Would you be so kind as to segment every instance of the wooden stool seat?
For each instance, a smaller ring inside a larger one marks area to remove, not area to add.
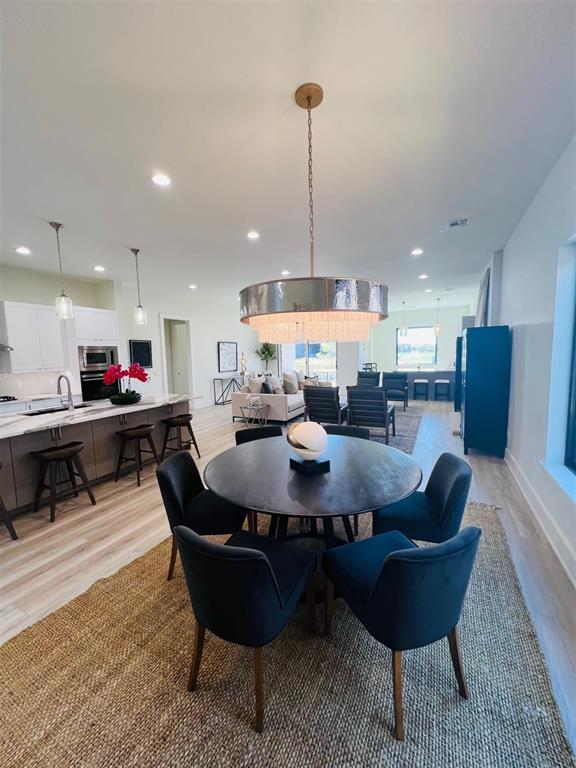
[[[193,415],[189,413],[163,419],[162,422],[165,426],[165,432],[161,455],[161,459],[164,460],[167,451],[176,452],[183,450],[189,450],[193,444],[199,458],[201,457],[195,436],[191,426]],[[186,438],[182,440],[182,428],[185,428],[188,434]],[[176,448],[168,444],[176,440]],[[175,435],[171,436],[171,430],[175,430]]]
[[[31,452],[31,456],[39,462],[39,471],[34,503],[34,510],[37,511],[42,503],[50,503],[50,523],[55,521],[56,501],[78,495],[79,490],[87,492],[92,505],[97,504],[80,455],[84,447],[84,442],[76,441],[61,446],[57,446]],[[68,477],[58,481],[58,469],[65,466]],[[63,491],[59,491],[58,487],[68,483],[70,487]],[[44,489],[49,489],[49,495],[42,499]],[[49,473],[49,484],[45,483],[46,473]],[[76,477],[82,481],[79,486],[76,481]]]
[[[4,524],[9,532],[12,539],[17,541],[18,537],[12,522],[11,516],[6,507],[1,496],[0,497],[0,523]],[[0,471],[2,468],[2,463],[0,463]]]
[[[145,424],[115,432],[120,439],[120,447],[115,477],[116,483],[119,479],[123,463],[133,462],[136,470],[137,480],[137,485],[141,486],[142,453],[151,454],[158,465],[160,462],[152,436],[155,425]],[[133,443],[134,447],[134,456],[125,456],[125,451],[126,447],[129,443]],[[148,444],[149,449],[142,448],[141,443],[142,439]]]

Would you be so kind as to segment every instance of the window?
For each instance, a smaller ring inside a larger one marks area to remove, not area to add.
[[[568,408],[567,431],[566,442],[565,465],[574,472],[576,473],[576,310],[573,332],[571,376],[570,391]]]
[[[319,343],[282,344],[282,368],[287,371],[293,369],[307,376],[316,377],[323,381],[335,381],[337,377],[337,348],[335,342],[323,342]]]
[[[411,368],[421,366],[432,366],[436,364],[437,360],[437,338],[434,332],[434,326],[427,327],[418,327],[405,329],[397,329],[396,334],[396,366],[404,368]]]

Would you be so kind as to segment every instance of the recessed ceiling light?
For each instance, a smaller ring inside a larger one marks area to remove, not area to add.
[[[290,271],[288,270],[282,270],[281,273],[281,275],[286,276],[290,275]]]
[[[432,289],[428,288],[423,292],[429,293],[432,292]]]
[[[170,186],[171,181],[170,177],[165,174],[161,172],[153,174],[152,179],[153,183],[159,186],[164,187]]]
[[[15,248],[15,252],[20,255],[30,255],[31,251],[28,247],[24,246],[19,246]]]
[[[197,289],[197,285],[194,284],[190,284],[188,289],[195,290]]]
[[[422,248],[418,247],[411,251],[411,255],[414,256],[420,256],[424,254],[424,250]]]
[[[105,267],[101,265],[98,265],[94,266],[94,271],[97,272],[103,272],[105,271]]]
[[[251,231],[247,232],[246,237],[251,240],[255,240],[259,239],[260,235],[258,231],[253,230],[249,230]]]
[[[422,280],[428,279],[428,274],[424,273],[418,276],[419,279]]]

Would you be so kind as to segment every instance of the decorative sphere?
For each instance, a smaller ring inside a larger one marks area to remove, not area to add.
[[[319,423],[307,421],[294,424],[289,427],[287,434],[288,443],[298,456],[305,460],[315,460],[325,451],[328,443],[328,437],[324,428]]]

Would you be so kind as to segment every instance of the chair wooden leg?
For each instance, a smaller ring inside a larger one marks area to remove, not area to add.
[[[460,696],[467,699],[469,695],[464,675],[460,651],[459,645],[459,641],[456,627],[454,627],[448,635],[448,640],[453,667],[458,684],[458,688]]]
[[[141,485],[141,480],[142,460],[141,453],[140,440],[136,438],[135,443],[135,456],[136,466],[137,482],[137,486],[140,487]]]
[[[155,460],[157,465],[161,464],[160,463],[160,459],[158,455],[154,441],[151,435],[150,435],[146,438],[151,452]]]
[[[83,484],[82,489],[86,491],[89,496],[92,506],[96,505],[96,500],[89,481],[87,476],[85,470],[82,460],[79,456],[75,456],[73,459],[74,464],[81,478]]]
[[[169,434],[171,430],[169,426],[165,424],[165,429],[162,447],[161,452],[161,461],[163,461],[164,460],[167,447]]]
[[[79,495],[76,487],[76,483],[75,472],[71,458],[65,461],[69,477],[72,489],[73,489],[75,498]]]
[[[50,523],[55,521],[56,504],[57,486],[57,467],[55,461],[51,461],[49,464],[49,472],[50,494]]]
[[[196,439],[193,431],[190,425],[191,424],[187,424],[187,429],[190,435],[191,440],[194,446],[197,453],[198,458],[202,458],[201,457]]]
[[[396,436],[396,429],[395,414],[395,410],[392,417],[392,435],[395,436]]]
[[[349,516],[343,516],[342,519],[348,543],[353,543],[355,540],[354,535],[350,521]]]
[[[118,456],[118,458],[115,476],[115,482],[119,481],[120,474],[124,456],[125,444],[125,440],[121,439]]]
[[[256,707],[255,729],[258,733],[262,733],[264,729],[264,714],[263,665],[263,648],[254,648],[255,701]]]
[[[394,735],[397,740],[404,741],[403,705],[402,702],[402,652],[398,650],[392,650],[392,657],[393,687],[394,709]]]
[[[308,621],[308,625],[309,631],[312,635],[316,635],[316,599],[315,576],[313,575],[307,586],[306,594]]]
[[[279,520],[278,519],[278,515],[271,515],[269,526],[268,535],[271,538],[276,538],[277,533],[277,529]]]
[[[0,522],[4,524],[9,532],[10,535],[13,540],[17,540],[18,538],[14,527],[11,518],[10,514],[5,506],[1,497],[0,498]]]
[[[40,504],[44,484],[47,470],[47,462],[41,462],[39,468],[38,478],[37,483],[34,500],[34,511],[38,511]]]
[[[175,565],[177,554],[177,547],[174,535],[172,537],[171,552],[169,566],[167,578],[168,581],[172,580],[174,572]]]
[[[334,589],[333,584],[329,578],[325,575],[324,614],[324,635],[328,638],[331,634],[334,601]]]
[[[359,534],[359,515],[355,513],[354,518],[354,535],[357,537]]]
[[[190,673],[188,684],[188,690],[193,691],[196,689],[198,676],[200,668],[204,644],[205,632],[205,627],[200,622],[196,620],[196,631],[193,656]]]

